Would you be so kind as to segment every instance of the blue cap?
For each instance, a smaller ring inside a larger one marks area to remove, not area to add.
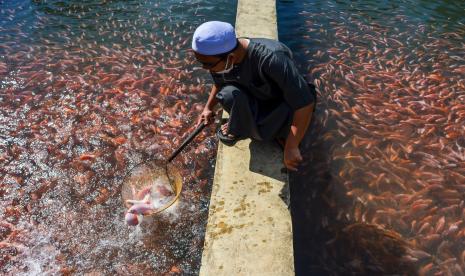
[[[234,27],[230,24],[225,22],[215,21],[210,21],[202,24],[196,29],[193,36],[192,45],[192,49],[196,52],[203,55],[215,55],[225,53],[230,51],[235,48],[237,41],[235,32]]]

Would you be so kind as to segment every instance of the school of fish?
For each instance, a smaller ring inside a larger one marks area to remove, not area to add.
[[[184,180],[183,199],[172,213],[145,220],[142,229],[128,228],[124,221],[125,207],[121,198],[122,179],[132,167],[145,160],[166,158],[192,129],[207,97],[208,86],[204,86],[207,73],[201,69],[189,51],[191,37],[195,27],[205,21],[213,6],[203,6],[197,2],[178,3],[174,1],[140,1],[129,3],[125,1],[88,1],[84,3],[69,1],[14,1],[10,3],[0,2],[0,172],[0,273],[9,275],[28,274],[69,274],[80,273],[138,275],[145,274],[180,273],[195,274],[199,267],[208,210],[208,199],[212,178],[216,141],[212,136],[213,127],[204,130],[175,161]],[[194,18],[187,21],[186,16]]]
[[[0,3],[0,183],[0,273],[12,275],[23,273],[60,274],[84,273],[105,274],[194,274],[199,270],[216,142],[211,128],[195,140],[195,146],[178,157],[185,188],[176,214],[147,221],[141,238],[130,231],[123,221],[125,211],[119,196],[122,178],[134,165],[149,158],[167,156],[191,128],[207,97],[206,76],[187,50],[193,30],[203,21],[214,19],[212,10],[195,1],[182,2],[142,1],[127,3],[115,1],[77,3],[60,1]],[[465,270],[465,217],[463,193],[465,189],[465,92],[464,28],[449,31],[412,21],[401,14],[380,20],[368,20],[355,11],[312,9],[298,14],[303,23],[299,26],[298,47],[291,46],[298,61],[305,60],[309,66],[307,73],[314,81],[319,97],[311,131],[314,135],[309,143],[302,174],[312,195],[307,206],[319,201],[319,221],[313,220],[306,226],[327,229],[319,247],[309,247],[319,267],[329,274],[360,273],[405,273],[412,270],[421,275],[463,275]],[[235,11],[232,5],[223,1],[216,12]]]
[[[369,20],[360,12],[338,9],[336,4],[321,10],[315,3],[304,8],[299,15],[303,24],[288,35],[297,47],[293,49],[298,59],[306,61],[308,77],[314,80],[319,96],[311,134],[304,155],[307,163],[302,166],[300,179],[294,185],[306,185],[309,197],[302,208],[307,208],[319,200],[318,215],[306,214],[307,221],[320,220],[319,230],[311,230],[328,237],[313,248],[309,258],[314,258],[314,264],[330,275],[357,273],[364,275],[396,274],[443,275],[464,275],[465,269],[465,137],[465,25],[461,24],[453,31],[441,26],[430,26],[416,22],[401,14]],[[390,238],[395,237],[399,251],[382,244],[378,231],[385,231]],[[391,261],[397,253],[397,263]],[[309,246],[315,240],[309,237]]]

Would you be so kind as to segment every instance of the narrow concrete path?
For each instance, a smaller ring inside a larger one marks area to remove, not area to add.
[[[204,276],[229,275],[294,275],[291,217],[284,199],[288,196],[287,175],[279,173],[282,167],[282,152],[276,145],[245,140],[239,142],[233,147],[229,147],[219,144],[213,185],[211,197],[209,215],[201,266],[200,275]],[[239,0],[236,21],[236,31],[238,36],[277,38],[276,6],[274,0]]]

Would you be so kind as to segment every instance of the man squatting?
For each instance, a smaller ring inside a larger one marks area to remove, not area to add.
[[[192,47],[197,61],[201,63],[203,68],[209,70],[213,78],[214,83],[207,102],[199,118],[198,123],[208,124],[212,122],[214,115],[213,109],[218,102],[230,114],[229,121],[221,126],[217,132],[218,139],[226,145],[233,146],[238,140],[249,138],[261,141],[277,140],[284,149],[284,164],[290,170],[296,171],[299,164],[302,160],[299,145],[309,125],[316,100],[315,86],[307,83],[303,76],[299,74],[293,59],[291,50],[279,41],[261,38],[237,38],[233,26],[228,23],[216,21],[211,21],[202,24],[196,29],[193,36]]]

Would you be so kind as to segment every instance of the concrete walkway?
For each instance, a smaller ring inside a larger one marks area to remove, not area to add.
[[[232,148],[219,143],[213,187],[211,197],[209,215],[201,266],[200,275],[204,276],[229,275],[294,275],[291,220],[285,199],[288,195],[287,176],[280,173],[282,166],[282,152],[276,145],[256,142],[245,140],[238,143]],[[236,31],[238,36],[277,38],[276,8],[274,0],[239,0],[236,21]]]

